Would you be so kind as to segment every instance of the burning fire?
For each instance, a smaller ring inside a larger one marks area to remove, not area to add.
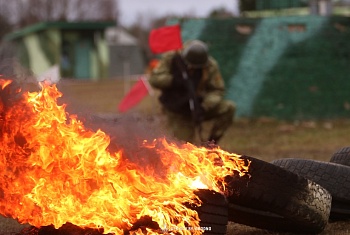
[[[55,85],[41,84],[41,92],[23,92],[19,89],[13,89],[13,84],[11,80],[0,79],[0,152],[0,213],[16,219],[22,223],[28,223],[36,227],[54,225],[56,229],[68,222],[81,227],[103,229],[103,233],[123,234],[124,231],[130,231],[136,222],[146,217],[157,223],[157,228],[147,228],[147,234],[170,232],[184,234],[198,234],[203,231],[190,231],[182,228],[199,227],[199,217],[196,211],[185,206],[186,203],[200,205],[200,199],[193,193],[200,188],[206,188],[220,192],[225,191],[224,177],[238,172],[242,176],[249,167],[237,155],[226,152],[217,147],[213,149],[198,147],[188,143],[180,145],[170,143],[164,138],[157,139],[150,143],[145,141],[139,148],[144,148],[152,151],[160,157],[161,169],[155,169],[151,167],[142,167],[126,158],[122,148],[116,152],[109,152],[110,137],[101,130],[95,131],[89,130],[73,115],[68,115],[65,111],[65,105],[57,105],[57,99],[62,96]],[[141,229],[135,228],[134,233],[142,233]],[[177,231],[169,231],[168,228],[179,228]],[[158,170],[163,174],[156,174]]]

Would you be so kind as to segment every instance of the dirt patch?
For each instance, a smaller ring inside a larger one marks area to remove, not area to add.
[[[329,161],[333,153],[338,149],[345,146],[350,146],[348,135],[350,132],[350,120],[334,120],[301,122],[303,121],[286,122],[264,118],[256,120],[236,120],[233,125],[227,132],[220,145],[224,149],[233,153],[243,154],[257,158],[268,162],[280,158],[294,157],[324,161]],[[63,93],[63,102],[68,104],[67,109],[72,115],[76,110],[88,113],[94,113],[104,114],[102,119],[110,119],[116,115],[125,115],[117,113],[117,106],[124,94],[123,89],[123,84],[120,82],[111,81],[102,83],[78,83],[72,82],[62,83],[58,86]],[[288,235],[291,233],[277,233],[270,231],[255,228],[230,222],[228,226],[228,234],[243,235],[260,235],[264,234],[277,235]],[[130,112],[140,112],[139,117],[151,115],[159,117],[162,115],[156,97],[148,97]],[[343,235],[350,234],[350,221],[341,221],[337,222],[330,222],[320,235]],[[0,235],[14,235],[29,225],[21,225],[16,220],[0,217]],[[209,123],[204,127],[208,127]]]
[[[255,228],[243,225],[230,222],[228,226],[228,229],[227,234],[230,235],[267,235],[265,234],[274,235],[293,235],[293,233],[289,233],[273,232],[272,231]],[[346,235],[350,234],[350,221],[341,221],[337,222],[333,222],[328,224],[325,229],[320,235]]]
[[[30,226],[27,224],[21,224],[17,222],[18,221],[11,218],[7,218],[0,215],[0,235],[12,235],[18,233],[24,229],[25,228]]]

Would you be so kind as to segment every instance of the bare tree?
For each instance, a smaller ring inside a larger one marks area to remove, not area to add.
[[[11,23],[17,27],[22,27],[31,24],[44,21],[73,21],[88,20],[95,21],[116,20],[118,9],[117,4],[117,0],[10,0],[12,1],[4,0],[0,0],[0,15],[8,19]]]
[[[210,12],[209,17],[214,18],[230,18],[234,17],[234,14],[230,11],[229,11],[225,8],[222,7],[214,9]]]

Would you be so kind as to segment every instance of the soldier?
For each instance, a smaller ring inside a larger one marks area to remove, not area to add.
[[[185,43],[181,51],[173,51],[165,53],[159,63],[152,71],[149,82],[155,88],[160,89],[161,93],[159,100],[168,119],[168,126],[176,138],[193,143],[195,139],[195,127],[200,127],[201,121],[214,120],[213,126],[210,132],[209,138],[201,141],[214,141],[216,145],[231,124],[232,124],[235,111],[235,106],[234,102],[224,99],[225,86],[217,63],[215,59],[208,55],[208,49],[206,44],[198,40],[194,40]]]

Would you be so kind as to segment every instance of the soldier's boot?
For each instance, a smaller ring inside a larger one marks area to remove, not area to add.
[[[212,135],[210,135],[208,139],[208,141],[213,143],[218,144],[219,140],[221,139],[223,135],[218,136]]]

